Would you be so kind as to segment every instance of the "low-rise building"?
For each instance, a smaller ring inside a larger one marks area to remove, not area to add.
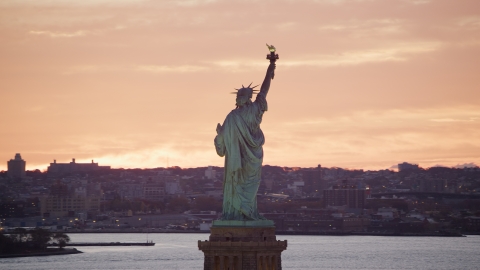
[[[96,211],[100,210],[100,197],[85,197],[76,195],[63,197],[51,196],[44,197],[40,199],[41,210],[42,216],[55,217],[60,217],[75,216],[75,214],[82,212]]]
[[[97,171],[102,170],[106,170],[110,169],[110,166],[100,166],[92,160],[91,163],[76,163],[75,159],[71,159],[73,160],[69,163],[57,163],[55,159],[53,163],[50,163],[50,165],[48,168],[48,173],[54,174],[71,173],[85,173]]]

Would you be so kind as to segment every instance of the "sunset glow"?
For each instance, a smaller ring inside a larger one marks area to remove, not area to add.
[[[265,43],[274,44],[280,57],[268,97],[269,109],[264,115],[262,129],[266,136],[264,165],[311,167],[315,166],[372,169],[384,169],[405,161],[427,167],[438,165],[480,164],[480,2],[476,0],[302,0],[295,1],[189,0],[154,1],[144,0],[34,0],[5,0],[0,2],[0,170],[6,170],[7,162],[19,152],[27,162],[27,170],[44,169],[55,159],[59,162],[89,162],[93,159],[101,165],[128,168],[223,166],[224,159],[217,156],[213,143],[216,127],[235,106],[235,97],[229,93],[243,85],[262,83],[268,63]]]

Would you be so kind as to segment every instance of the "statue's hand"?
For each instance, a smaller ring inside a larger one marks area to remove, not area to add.
[[[216,131],[218,135],[222,132],[223,128],[218,122],[217,126]]]

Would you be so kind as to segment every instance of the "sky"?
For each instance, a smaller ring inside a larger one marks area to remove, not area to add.
[[[372,170],[385,169],[404,161],[426,167],[437,166],[480,165],[480,1],[476,0],[179,0],[1,0],[0,5],[0,170],[7,170],[7,162],[19,152],[27,163],[27,170],[44,169],[54,160],[60,163],[93,161],[116,168],[134,168],[223,166],[224,159],[216,155],[213,142],[216,127],[235,106],[234,88],[262,82],[268,65],[266,43],[274,44],[280,57],[268,96],[269,109],[264,115],[261,127],[265,135],[264,165],[312,167],[317,166]]]

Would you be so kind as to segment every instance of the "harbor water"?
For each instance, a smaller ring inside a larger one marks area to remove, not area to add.
[[[288,240],[287,250],[282,253],[282,269],[433,269],[480,269],[480,236],[456,237],[401,237],[379,236],[318,236],[278,235],[277,240]],[[70,234],[71,242],[136,242],[151,241],[156,242],[155,246],[117,246],[105,247],[93,246],[77,247],[85,253],[72,255],[36,257],[10,258],[0,259],[0,269],[10,270],[21,269],[120,269],[203,269],[203,254],[197,247],[198,240],[208,240],[208,234],[169,234],[163,233],[137,234]]]

